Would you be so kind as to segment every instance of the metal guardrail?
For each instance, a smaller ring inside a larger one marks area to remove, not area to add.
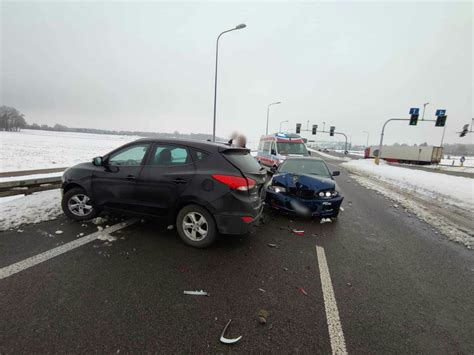
[[[10,181],[0,182],[0,197],[4,197],[16,195],[23,194],[27,195],[35,192],[42,191],[59,188],[61,185],[61,175],[56,177],[51,177],[37,178],[25,179],[14,181]]]

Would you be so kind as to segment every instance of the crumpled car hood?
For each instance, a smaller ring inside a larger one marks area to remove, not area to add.
[[[287,173],[281,173],[273,176],[273,181],[272,185],[281,186],[290,189],[294,188],[300,190],[312,190],[316,192],[323,190],[328,190],[335,189],[336,185],[335,181],[330,178],[320,177],[320,176],[304,174],[302,175]]]

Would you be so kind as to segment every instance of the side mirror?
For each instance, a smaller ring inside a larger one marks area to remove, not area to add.
[[[103,166],[104,164],[103,158],[100,156],[98,157],[94,157],[92,161],[93,165],[98,166]]]
[[[340,171],[333,171],[332,174],[332,176],[339,176],[340,175]]]
[[[275,174],[276,173],[278,168],[276,166],[272,166],[270,169],[270,173],[273,174]]]

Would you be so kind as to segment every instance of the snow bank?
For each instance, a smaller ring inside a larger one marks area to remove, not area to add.
[[[61,206],[61,195],[59,189],[55,189],[36,193],[29,195],[20,197],[0,199],[0,231],[5,230],[19,226],[23,224],[27,224],[36,223],[49,220],[54,219],[62,213]]]
[[[470,210],[474,209],[474,179],[449,175],[387,165],[382,160],[380,165],[376,165],[373,160],[353,160],[342,165],[350,170],[367,174],[371,176],[394,185],[404,190],[412,191],[450,204],[459,206]]]

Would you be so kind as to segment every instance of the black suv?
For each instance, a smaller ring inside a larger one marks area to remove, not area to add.
[[[179,235],[186,244],[196,247],[206,247],[214,241],[219,233],[226,234],[245,234],[262,213],[264,188],[266,172],[250,154],[249,149],[234,147],[226,144],[172,139],[140,139],[123,146],[102,157],[95,157],[91,163],[81,163],[66,170],[63,176],[62,188],[63,192],[62,209],[67,216],[75,220],[84,220],[94,218],[103,208],[147,216],[161,217],[168,223],[176,224]]]

